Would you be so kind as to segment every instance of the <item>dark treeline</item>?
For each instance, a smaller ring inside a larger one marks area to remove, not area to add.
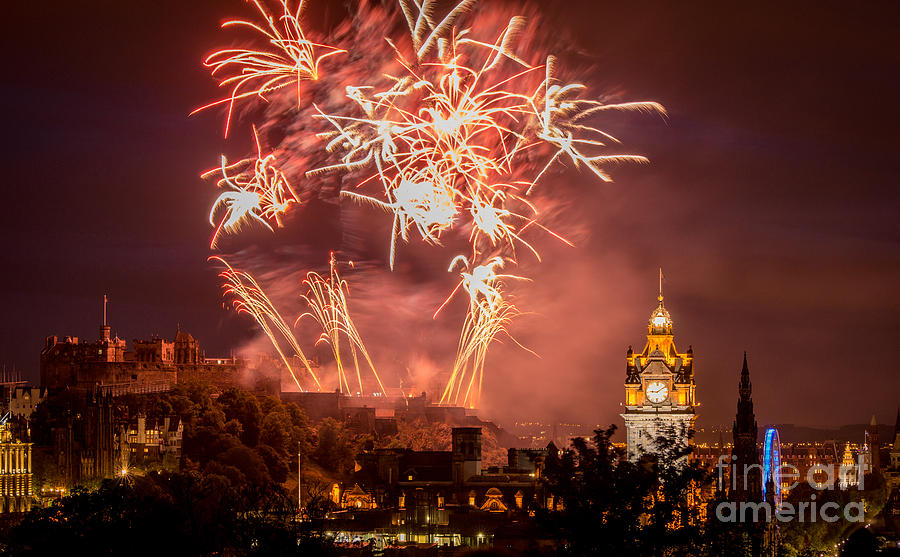
[[[339,421],[326,419],[315,427],[297,405],[235,389],[214,396],[211,388],[199,384],[180,385],[166,393],[127,396],[116,399],[120,413],[143,414],[149,419],[175,415],[185,423],[180,471],[142,470],[114,480],[75,489],[45,508],[35,508],[6,536],[4,552],[12,555],[338,555],[346,552],[334,546],[324,533],[324,515],[335,507],[328,496],[332,484],[349,479],[357,451],[375,445],[395,445],[403,436],[384,440],[354,433]],[[719,522],[712,510],[724,496],[716,491],[716,476],[688,459],[690,448],[661,438],[659,445],[667,448],[657,455],[632,463],[622,458],[621,450],[612,445],[614,427],[597,431],[591,441],[576,438],[568,448],[550,449],[544,475],[557,510],[538,512],[530,528],[522,532],[531,539],[530,550],[519,549],[536,555],[730,556],[757,554],[764,541],[766,526],[744,526]],[[841,521],[836,523],[782,523],[777,530],[778,556],[813,557],[850,536],[860,525]],[[33,437],[37,444],[48,443],[55,418],[70,402],[67,394],[48,400],[32,418]],[[867,518],[879,512],[884,503],[884,485],[878,477],[867,478]],[[857,500],[864,495],[856,490],[818,492],[820,497],[846,501]],[[297,513],[297,454],[303,455],[303,512]],[[867,546],[866,531],[850,538],[845,554]],[[790,494],[797,501],[809,499],[808,489],[800,487]],[[529,540],[520,540],[519,548],[529,548]]]

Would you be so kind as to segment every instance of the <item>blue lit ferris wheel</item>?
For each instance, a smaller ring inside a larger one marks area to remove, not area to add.
[[[781,505],[782,501],[781,474],[781,451],[779,434],[776,428],[771,427],[766,430],[764,446],[762,488],[763,500],[767,500],[766,496],[768,484],[771,479],[773,486],[773,501],[776,508]]]

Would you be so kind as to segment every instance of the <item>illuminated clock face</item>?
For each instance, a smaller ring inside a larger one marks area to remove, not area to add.
[[[650,402],[657,403],[664,401],[668,395],[668,389],[664,382],[654,381],[648,384],[646,390],[646,397]]]

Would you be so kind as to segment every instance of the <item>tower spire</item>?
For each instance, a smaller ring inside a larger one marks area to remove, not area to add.
[[[663,293],[663,289],[662,285],[663,281],[663,272],[661,266],[659,269],[659,290],[658,299],[660,303],[662,303],[664,298]]]
[[[745,351],[739,386],[739,395],[736,414],[732,429],[733,445],[732,451],[733,459],[736,469],[740,475],[731,485],[730,501],[743,501],[758,502],[762,500],[762,481],[759,466],[759,456],[756,445],[758,430],[758,426],[755,416],[752,398],[752,388],[746,352]]]
[[[672,335],[672,321],[670,315],[666,309],[663,302],[664,298],[663,293],[663,284],[664,274],[660,266],[658,280],[658,307],[652,312],[649,324],[649,335]]]
[[[749,368],[747,360],[747,354],[745,350],[744,355],[739,390],[740,400],[745,401],[750,401],[750,408],[752,413],[752,384],[751,384]]]

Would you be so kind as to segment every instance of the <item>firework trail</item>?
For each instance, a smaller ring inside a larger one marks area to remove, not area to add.
[[[342,335],[346,338],[355,370],[359,394],[366,394],[361,372],[358,355],[362,355],[380,389],[374,393],[384,394],[385,390],[380,378],[351,317],[347,297],[349,293],[349,284],[339,276],[336,259],[332,253],[330,261],[330,271],[327,279],[315,272],[309,272],[304,282],[308,291],[302,298],[308,306],[309,310],[300,316],[297,321],[307,317],[312,318],[323,330],[317,342],[325,342],[331,347],[337,368],[339,388],[341,392],[352,393],[341,355]]]
[[[317,390],[321,390],[321,385],[310,363],[301,349],[292,331],[253,276],[246,272],[234,269],[224,258],[214,256],[209,259],[223,264],[226,268],[218,275],[224,280],[223,295],[232,298],[232,306],[240,313],[245,313],[253,317],[259,326],[267,336],[301,392],[305,389],[281,345],[281,341],[287,343],[315,383]]]
[[[252,220],[260,223],[271,231],[282,226],[281,215],[285,213],[293,203],[299,203],[299,199],[282,172],[274,166],[275,158],[274,154],[263,156],[257,132],[254,126],[254,137],[257,149],[256,159],[244,159],[231,165],[227,165],[227,160],[223,155],[220,167],[202,174],[201,178],[208,178],[218,174],[217,187],[229,190],[222,193],[215,201],[209,215],[210,224],[215,228],[210,245],[211,249],[215,248],[221,233],[237,233],[245,223]],[[217,226],[215,217],[222,207],[225,210]]]
[[[484,265],[476,266],[470,274],[462,270],[460,274],[462,278],[454,292],[461,288],[468,293],[470,303],[459,339],[456,358],[448,381],[441,396],[440,403],[466,407],[472,409],[477,408],[480,401],[483,377],[488,348],[493,341],[501,334],[509,336],[507,326],[518,313],[518,309],[504,299],[501,290],[502,279],[522,279],[522,277],[497,274],[495,268],[502,268],[505,263],[502,258],[494,257]],[[468,268],[466,257],[460,256],[454,260],[449,270],[454,271],[459,263]]]
[[[613,151],[620,141],[592,122],[605,111],[666,112],[655,102],[606,103],[587,96],[587,86],[561,78],[557,60],[545,52],[527,52],[521,45],[532,41],[537,28],[522,16],[505,17],[499,9],[472,11],[478,0],[462,0],[441,14],[436,0],[398,0],[409,36],[397,36],[388,10],[363,0],[356,18],[333,33],[330,43],[354,45],[346,51],[309,42],[300,27],[299,8],[292,12],[283,0],[282,31],[272,17],[255,1],[268,27],[240,21],[269,38],[266,49],[223,50],[206,60],[215,73],[231,71],[221,84],[234,87],[229,101],[228,122],[235,100],[254,95],[266,99],[266,126],[283,138],[278,150],[287,157],[282,170],[305,175],[305,195],[322,196],[330,188],[338,190],[341,198],[375,207],[393,215],[390,243],[390,268],[398,257],[398,245],[416,235],[427,244],[442,245],[446,235],[468,238],[467,254],[452,257],[451,272],[462,263],[466,269],[454,293],[462,289],[470,296],[455,363],[441,401],[472,407],[478,404],[488,346],[503,332],[518,310],[504,299],[505,282],[517,276],[496,274],[496,269],[516,262],[516,250],[522,246],[540,261],[540,254],[523,236],[532,228],[556,235],[538,222],[540,212],[534,198],[543,179],[554,165],[584,168],[602,181],[609,181],[608,165],[626,162],[646,163],[646,157]],[[363,392],[357,350],[375,371],[346,309],[345,289],[332,264],[329,280],[311,272],[307,279],[309,313],[325,330],[321,339],[333,345],[342,389],[351,389],[340,358],[340,335],[346,336],[356,368],[358,385]],[[255,208],[243,189],[231,186],[212,209],[227,208],[220,227],[234,232],[237,222],[271,214]],[[280,89],[303,79],[318,80],[307,104],[298,106],[298,96]],[[338,52],[346,52],[347,63],[320,73],[319,61]],[[328,50],[317,58],[316,49]]]
[[[210,69],[214,78],[224,74],[219,83],[219,87],[231,87],[230,96],[197,109],[193,113],[228,102],[225,132],[227,138],[236,100],[256,96],[266,102],[266,95],[279,89],[295,84],[298,104],[300,95],[300,81],[305,80],[317,80],[319,76],[319,64],[323,59],[346,51],[308,41],[299,21],[304,1],[298,2],[296,10],[290,11],[288,0],[279,0],[284,13],[276,19],[260,0],[252,0],[265,23],[261,25],[243,20],[230,20],[222,24],[223,28],[238,26],[249,28],[268,40],[268,47],[262,50],[240,49],[227,49],[215,52],[205,60],[204,65]],[[326,50],[324,54],[316,55],[316,49]]]

